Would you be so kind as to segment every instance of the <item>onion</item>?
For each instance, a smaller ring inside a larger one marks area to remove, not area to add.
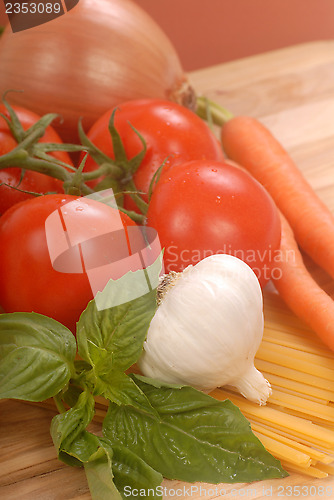
[[[98,117],[108,109],[126,100],[148,97],[170,99],[190,107],[194,104],[194,93],[182,68],[177,52],[168,38],[146,12],[130,0],[81,0],[74,8],[65,14],[45,24],[13,34],[9,25],[0,39],[0,95],[11,88],[24,91],[11,93],[11,103],[24,106],[41,115],[51,111],[60,114],[63,119],[63,124],[54,124],[63,139],[68,142],[77,141],[78,119],[83,116],[83,126],[88,129]]]

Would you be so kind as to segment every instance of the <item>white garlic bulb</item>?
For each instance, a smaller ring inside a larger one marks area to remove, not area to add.
[[[247,398],[260,404],[265,404],[271,392],[269,383],[254,366],[254,358],[263,336],[263,304],[262,293],[257,277],[248,265],[234,256],[223,254],[218,254],[207,257],[194,266],[187,267],[183,272],[173,276],[153,319],[152,319],[139,363],[142,374],[165,382],[190,385],[200,390],[207,391],[226,385],[232,386]]]

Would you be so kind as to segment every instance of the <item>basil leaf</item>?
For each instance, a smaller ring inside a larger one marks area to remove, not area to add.
[[[70,465],[79,465],[78,460],[82,461],[81,456],[84,452],[86,461],[91,453],[87,457],[86,442],[83,446],[83,452],[80,448],[80,440],[77,441],[93,418],[94,414],[95,401],[91,393],[86,390],[80,394],[76,403],[72,408],[65,412],[55,416],[52,420],[50,430],[54,445],[57,450],[59,458],[66,463]],[[75,452],[72,452],[72,447],[74,447]]]
[[[92,498],[92,500],[101,500],[105,499],[122,500],[122,496],[118,490],[113,480],[112,461],[112,454],[104,447],[100,447],[90,458],[84,465],[87,480]]]
[[[12,398],[30,401],[42,401],[58,394],[67,384],[74,370],[74,360],[76,353],[76,343],[75,338],[69,330],[55,320],[39,314],[18,312],[16,313],[0,314],[0,398]]]
[[[70,407],[74,407],[77,402],[80,395],[83,391],[82,387],[75,386],[70,383],[66,391],[64,391],[61,395],[61,399]]]
[[[111,498],[118,500],[122,498],[113,481],[112,462],[112,449],[103,445],[98,437],[85,430],[85,429],[92,419],[94,411],[94,398],[89,392],[82,392],[75,406],[65,413],[55,416],[51,425],[51,434],[55,445],[58,451],[58,457],[65,463],[72,466],[84,466],[87,479],[91,495],[93,500],[100,500],[104,498]]]
[[[114,482],[123,497],[128,499],[137,498],[151,499],[162,498],[162,491],[159,487],[163,480],[163,476],[151,467],[132,451],[120,445],[116,445],[112,447],[113,449],[113,461],[112,468],[114,475]]]
[[[108,309],[98,310],[95,300],[91,301],[81,316],[77,325],[77,338],[79,355],[92,366],[96,374],[106,374],[111,370],[123,372],[136,362],[142,352],[142,348],[150,322],[156,310],[156,290],[153,290],[133,300]],[[136,271],[133,275],[139,276]]]
[[[121,499],[122,497],[127,498],[132,498],[131,494],[135,489],[140,490],[140,498],[146,498],[145,491],[150,490],[150,498],[162,498],[157,488],[161,483],[163,479],[162,475],[157,472],[148,465],[139,457],[134,453],[121,446],[112,447],[109,441],[94,435],[87,431],[81,431],[65,450],[64,444],[62,450],[61,457],[64,462],[70,465],[84,466],[86,475],[92,498],[99,500],[106,498]]]
[[[146,411],[159,416],[150,403],[143,391],[141,390],[133,379],[127,375],[118,371],[114,372],[111,371],[108,375],[108,377],[103,377],[99,378],[98,385],[101,392],[99,393],[107,399],[119,405],[126,405],[133,406],[140,410]]]
[[[76,359],[74,362],[76,373],[78,375],[80,375],[90,370],[91,369],[91,365],[85,361],[80,359]]]
[[[110,446],[103,438],[101,439],[87,431],[81,429],[85,424],[84,419],[81,423],[80,408],[85,415],[84,407],[86,406],[83,398],[77,407],[77,411],[75,415],[67,412],[68,416],[66,419],[65,427],[57,421],[57,428],[63,427],[64,435],[65,439],[61,440],[60,447],[59,458],[66,463],[73,466],[84,466],[86,476],[91,495],[93,500],[100,500],[110,498],[117,500],[121,500],[122,497],[114,483],[113,479],[112,460],[113,451]],[[74,432],[71,436],[71,426]],[[70,420],[73,425],[68,425]],[[88,409],[87,418],[90,412]],[[88,407],[91,406],[89,401]],[[76,428],[75,422],[78,424]]]
[[[151,404],[159,414],[159,418],[150,413],[139,411],[135,408],[110,404],[103,426],[103,434],[111,441],[112,445],[119,444],[129,448],[168,479],[177,479],[189,482],[202,481],[210,483],[229,482],[244,482],[283,477],[288,474],[281,468],[280,462],[267,452],[265,448],[252,432],[249,423],[237,407],[229,401],[219,401],[190,387],[175,388],[164,385],[158,388],[153,385],[143,382],[144,378],[135,378],[138,385],[146,395]]]

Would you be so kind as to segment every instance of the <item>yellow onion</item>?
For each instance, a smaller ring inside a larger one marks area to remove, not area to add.
[[[41,115],[51,111],[62,115],[63,122],[57,129],[64,140],[71,142],[77,140],[78,119],[82,116],[84,128],[89,128],[92,124],[103,112],[119,103],[130,99],[147,97],[171,99],[190,107],[194,101],[194,94],[181,65],[177,52],[166,35],[144,10],[130,0],[81,0],[74,8],[65,14],[45,24],[14,33],[9,25],[0,39],[0,95],[9,89],[23,90],[11,94],[11,103],[25,106]]]

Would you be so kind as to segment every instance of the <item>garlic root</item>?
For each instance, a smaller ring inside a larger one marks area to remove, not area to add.
[[[252,364],[247,371],[243,375],[239,380],[235,381],[235,383],[231,382],[230,385],[236,389],[246,398],[260,405],[264,405],[267,401],[272,392],[272,390],[269,381],[265,379],[261,373]]]

